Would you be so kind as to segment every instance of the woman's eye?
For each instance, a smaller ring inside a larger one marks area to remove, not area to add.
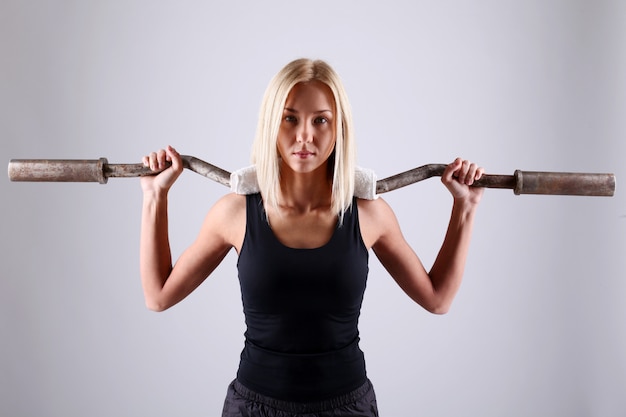
[[[328,119],[324,117],[317,117],[314,122],[317,124],[324,124],[328,122]]]
[[[291,123],[295,123],[297,121],[295,117],[293,116],[285,116],[284,119],[285,122]]]

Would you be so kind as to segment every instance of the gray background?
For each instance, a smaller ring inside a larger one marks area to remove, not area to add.
[[[7,164],[11,158],[108,158],[110,162],[137,162],[143,154],[167,144],[229,170],[247,165],[259,104],[268,80],[288,61],[302,56],[326,59],[341,73],[353,106],[359,144],[359,165],[374,169],[380,178],[430,162],[448,162],[458,155],[480,162],[490,173],[511,174],[515,169],[614,173],[625,179],[626,43],[626,2],[589,0],[559,1],[275,1],[3,1],[0,5],[0,159]],[[479,213],[464,284],[449,315],[431,316],[408,299],[373,258],[361,322],[362,343],[383,416],[624,416],[626,412],[626,200],[618,185],[615,198],[516,196],[509,190],[488,190]],[[233,252],[213,276],[185,301],[161,315],[145,310],[138,274],[138,248],[141,194],[137,179],[110,180],[107,185],[12,183],[0,180],[1,209],[0,350],[0,416],[214,416],[220,413],[226,387],[234,376],[243,339],[243,320]],[[452,199],[438,180],[433,179],[384,195],[396,210],[408,239],[427,266],[431,266],[444,234]],[[175,257],[194,239],[208,208],[227,189],[187,171],[171,192],[171,239]]]

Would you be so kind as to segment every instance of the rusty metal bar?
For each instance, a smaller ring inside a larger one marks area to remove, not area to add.
[[[445,164],[429,164],[388,177],[377,181],[376,192],[380,194],[400,188],[435,176],[442,176],[446,166]],[[510,175],[484,175],[480,180],[475,182],[474,185],[480,187],[491,188],[514,189],[516,184],[514,176]]]
[[[14,159],[9,162],[8,173],[10,181],[23,182],[98,182],[106,185],[108,178],[124,178],[137,177],[156,174],[157,172],[151,170],[140,163],[132,164],[110,164],[105,157],[97,160],[80,160]],[[192,156],[183,155],[182,159],[184,168],[188,169],[223,185],[230,186],[230,173],[220,168]]]
[[[490,188],[512,189],[516,195],[525,194],[553,195],[592,196],[614,196],[616,182],[614,174],[551,172],[525,171],[516,170],[513,175],[485,175],[479,180],[475,182],[474,186]],[[377,181],[376,192],[380,194],[390,191],[436,176],[441,176],[445,170],[446,164],[429,164]]]
[[[615,176],[611,174],[577,173],[522,171],[516,170],[513,175],[484,175],[474,186],[490,188],[512,189],[516,195],[526,194],[591,196],[613,196],[615,191]],[[109,178],[138,177],[157,173],[139,164],[109,164],[106,158],[95,160],[70,160],[14,159],[9,162],[8,173],[10,181],[47,182],[98,182],[104,185]],[[443,175],[446,164],[429,164],[379,180],[376,184],[376,193],[381,194],[433,177]],[[230,172],[229,172],[192,156],[182,155],[184,168],[188,169],[223,185],[230,186]]]
[[[187,169],[221,184],[226,186],[230,186],[230,177],[231,173],[216,166],[201,160],[192,156],[182,155],[183,166]],[[107,164],[104,168],[104,175],[108,177],[114,177],[118,178],[125,177],[135,177],[149,175],[153,175],[159,173],[140,164]],[[169,162],[166,167],[169,167]]]

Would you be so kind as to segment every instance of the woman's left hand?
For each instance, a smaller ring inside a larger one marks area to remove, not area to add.
[[[473,162],[461,158],[457,158],[447,166],[441,178],[442,182],[450,192],[455,200],[459,201],[461,200],[473,204],[479,204],[484,191],[484,187],[471,187],[475,180],[479,180],[484,173],[484,169]]]

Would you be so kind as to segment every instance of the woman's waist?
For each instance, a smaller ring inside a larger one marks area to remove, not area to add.
[[[359,333],[357,322],[340,321],[336,320],[312,320],[308,322],[304,320],[288,320],[281,316],[276,319],[270,319],[266,316],[264,321],[254,321],[248,316],[246,322],[246,330],[245,334],[246,342],[252,345],[252,347],[264,350],[269,354],[284,354],[304,355],[329,354],[347,349],[358,339]]]
[[[315,401],[339,395],[350,391],[363,384],[367,380],[364,355],[358,344],[359,340],[357,336],[353,341],[341,348],[322,352],[304,353],[279,351],[262,348],[247,340],[241,356],[238,374],[238,379],[249,388],[269,397],[291,401]]]

